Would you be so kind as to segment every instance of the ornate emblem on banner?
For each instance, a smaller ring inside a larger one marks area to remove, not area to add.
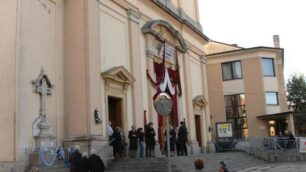
[[[57,149],[55,148],[40,148],[39,153],[40,158],[43,164],[49,167],[53,165],[57,159]]]

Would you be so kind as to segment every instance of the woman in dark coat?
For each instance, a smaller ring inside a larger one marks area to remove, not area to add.
[[[114,141],[112,142],[113,150],[114,155],[115,159],[118,159],[122,157],[123,145],[124,145],[123,142],[121,134],[121,130],[120,127],[116,127],[112,136],[112,138]]]
[[[134,125],[130,128],[132,128],[132,130],[130,130],[128,135],[129,141],[130,158],[136,158],[136,152],[138,148],[138,133],[135,126]]]
[[[87,152],[83,152],[82,155],[82,157],[80,161],[80,168],[79,172],[89,172],[90,165],[88,157],[88,153]]]
[[[80,161],[82,157],[83,156],[79,153],[80,149],[80,146],[76,145],[74,148],[75,152],[72,153],[69,159],[70,165],[70,172],[79,172],[80,166]]]
[[[101,158],[99,157],[101,156],[96,155],[96,153],[94,149],[93,148],[90,152],[91,155],[89,159],[90,168],[90,172],[104,172],[105,168],[104,164]]]
[[[153,128],[153,124],[151,121],[148,125],[148,127],[146,131],[145,132],[146,151],[147,149],[148,153],[147,151],[147,157],[154,157],[154,152],[156,143],[155,140],[155,136],[156,134],[154,129]]]

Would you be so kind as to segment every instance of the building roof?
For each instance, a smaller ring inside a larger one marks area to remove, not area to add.
[[[282,48],[266,47],[267,46],[256,46],[258,47],[245,48],[234,50],[219,52],[220,53],[207,54],[206,57],[209,56],[220,55],[224,54],[228,54],[237,52],[241,52],[253,50],[265,49],[266,50],[275,50],[284,51],[284,49]]]
[[[295,115],[293,116],[298,116],[305,115],[306,117],[306,112],[296,112],[286,111],[288,112],[283,112],[279,113],[269,114],[257,116],[258,119],[270,120],[275,119],[281,119],[286,117],[291,114]]]
[[[236,44],[229,44],[225,43],[212,40],[210,40],[209,43],[208,43],[204,46],[204,50],[206,54],[206,55],[218,53],[223,52],[231,51],[241,49],[244,47],[240,47]]]

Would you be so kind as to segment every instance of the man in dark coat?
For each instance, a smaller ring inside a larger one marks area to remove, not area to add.
[[[78,145],[77,144],[74,148],[75,152],[72,153],[69,159],[70,165],[70,172],[79,172],[80,168],[80,163],[82,156],[80,153],[80,146]]]
[[[154,152],[156,143],[155,140],[155,136],[156,134],[154,129],[153,128],[153,124],[151,121],[148,125],[148,127],[146,131],[145,132],[146,151],[147,149],[148,153],[147,151],[147,157],[154,157]]]
[[[79,172],[89,172],[90,165],[88,157],[88,153],[87,152],[83,152],[82,155],[82,157],[80,161],[80,168]]]
[[[180,147],[180,151],[178,152],[182,153],[179,155],[183,155],[187,156],[188,155],[187,146],[188,136],[188,132],[184,122],[182,121],[181,120],[180,125],[181,125],[178,132],[178,139]]]
[[[121,128],[120,127],[116,127],[112,136],[113,141],[112,144],[113,148],[113,152],[115,159],[117,159],[122,158],[123,148],[124,144],[122,138],[121,132]]]
[[[130,158],[136,158],[136,152],[138,148],[138,133],[135,126],[134,125],[130,128],[132,128],[132,130],[130,130],[128,135],[129,141]]]
[[[101,158],[99,157],[101,156],[96,155],[96,153],[94,149],[93,148],[90,152],[91,155],[89,159],[90,167],[90,172],[104,172],[105,168],[104,164]]]

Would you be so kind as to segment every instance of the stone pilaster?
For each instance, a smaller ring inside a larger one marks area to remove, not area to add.
[[[129,9],[127,11],[129,22],[129,36],[130,56],[130,60],[131,72],[134,77],[137,81],[132,85],[133,95],[132,93],[133,103],[133,124],[137,126],[143,126],[143,109],[144,111],[143,106],[142,85],[142,72],[146,71],[142,71],[141,64],[140,39],[141,33],[139,25],[139,21],[140,17],[139,11],[134,11],[136,10]]]

